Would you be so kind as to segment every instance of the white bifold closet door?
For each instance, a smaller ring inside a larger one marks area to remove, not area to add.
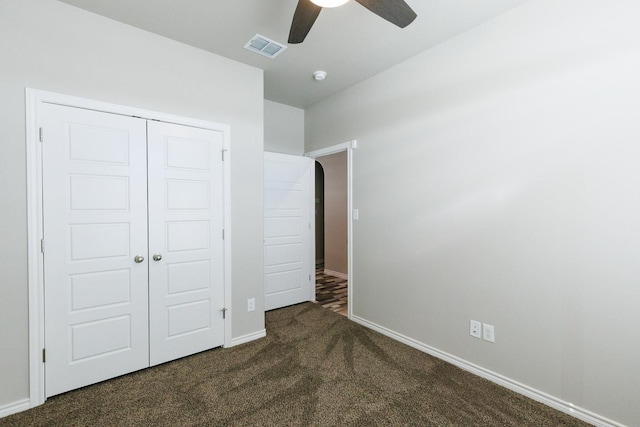
[[[50,396],[223,344],[223,246],[222,235],[223,189],[221,155],[223,136],[218,132],[75,108],[46,104],[43,113],[43,196],[45,327],[46,362],[45,367],[45,395]]]

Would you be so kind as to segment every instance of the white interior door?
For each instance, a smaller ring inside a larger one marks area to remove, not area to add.
[[[224,172],[222,160],[224,137],[223,131],[207,130],[76,108],[44,104],[42,116],[44,268],[46,375],[45,395],[50,396],[224,344],[224,257],[223,232]]]
[[[223,133],[214,131],[158,122],[148,122],[149,177],[149,196],[150,352],[151,366],[221,345],[224,341],[224,316],[223,199]]]
[[[313,197],[313,160],[305,157],[271,153],[265,153],[264,168],[264,248],[265,280],[265,309],[269,310],[302,302],[312,300],[315,280],[313,268],[311,244]]]
[[[42,146],[43,166],[44,252],[45,293],[46,395],[49,396],[143,368],[148,366],[148,293],[147,240],[146,125],[144,120],[74,108],[45,104],[43,114],[44,141]],[[138,255],[144,257],[144,261],[138,263],[133,260]]]

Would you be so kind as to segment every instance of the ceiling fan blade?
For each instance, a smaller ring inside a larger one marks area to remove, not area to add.
[[[355,0],[360,4],[379,16],[401,28],[405,27],[412,23],[417,16],[404,0]]]
[[[299,0],[293,18],[289,36],[288,43],[293,44],[302,43],[310,30],[322,9],[322,7],[316,5],[309,0]]]

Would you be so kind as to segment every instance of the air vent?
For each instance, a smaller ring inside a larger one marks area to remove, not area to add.
[[[287,47],[285,46],[258,34],[256,34],[244,47],[249,50],[271,58],[274,58],[284,51]]]

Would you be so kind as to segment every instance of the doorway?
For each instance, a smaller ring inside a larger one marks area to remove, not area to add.
[[[315,158],[316,172],[316,301],[324,307],[343,315],[348,316],[348,248],[347,225],[348,221],[347,200],[347,156],[346,151]]]
[[[352,151],[355,147],[356,140],[305,154],[315,159],[315,206],[316,302],[324,307],[341,314],[350,317],[353,298],[352,261],[352,205],[351,201]]]

